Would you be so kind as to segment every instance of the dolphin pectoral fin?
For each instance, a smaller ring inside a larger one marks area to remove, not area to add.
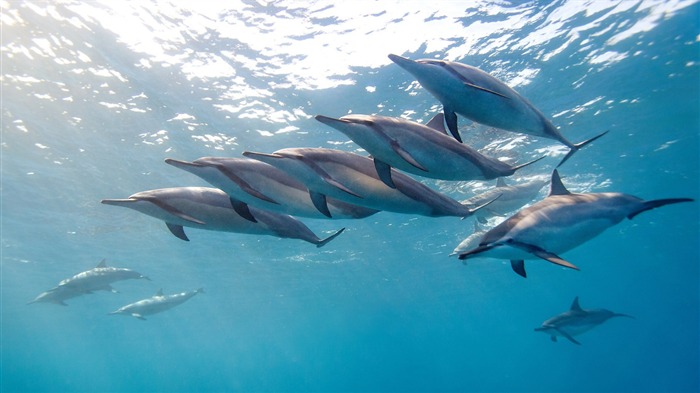
[[[400,145],[397,141],[393,140],[391,142],[391,146],[394,152],[396,153],[405,161],[416,168],[425,172],[429,171],[423,166],[408,152],[404,149]]]
[[[648,210],[663,206],[670,204],[680,203],[685,202],[691,202],[695,199],[687,198],[672,198],[670,199],[663,199],[647,201],[643,202],[641,206],[636,210],[628,215],[627,218],[632,219],[637,215]]]
[[[468,87],[478,89],[478,90],[492,94],[506,99],[510,99],[511,98],[507,96],[490,89],[479,86],[473,83],[468,82],[464,82],[464,85]]]
[[[205,225],[205,222],[195,218],[183,212],[171,205],[159,199],[153,198],[143,198],[143,200],[150,202],[164,210],[170,214],[187,221],[201,225]]]
[[[243,202],[233,198],[229,198],[231,203],[232,207],[237,214],[243,218],[254,223],[259,222],[255,218],[250,211],[249,206]]]
[[[351,190],[335,179],[316,163],[312,161],[308,160],[303,156],[297,157],[310,168],[328,184],[341,190],[342,191],[359,198],[363,198]]]
[[[255,189],[247,182],[228,168],[222,165],[218,165],[217,169],[242,190],[252,196],[270,203],[279,204],[278,202]]]
[[[511,266],[514,272],[515,272],[519,275],[527,279],[527,275],[525,269],[524,260],[520,259],[522,260],[511,260]]]
[[[130,314],[134,317],[144,321],[147,319],[145,318],[140,314],[136,313],[135,313]]]
[[[562,336],[566,338],[573,343],[577,345],[581,345],[578,341],[573,338],[569,333],[561,329],[556,328],[555,330],[561,334]]]
[[[444,107],[443,109],[446,123],[450,132],[455,139],[461,143],[463,142],[461,137],[459,133],[458,126],[457,115],[452,109],[448,107]]]
[[[537,246],[530,244],[515,241],[511,239],[506,243],[514,247],[519,248],[536,256],[540,258],[548,261],[555,264],[577,270],[581,270],[579,268],[555,254],[545,250]]]
[[[579,150],[594,141],[608,133],[610,131],[605,131],[605,132],[581,142],[570,146],[570,150],[560,162],[557,166],[557,168],[564,164],[571,156]]]
[[[345,228],[341,228],[341,229],[326,238],[319,241],[316,245],[317,248],[323,247],[325,245],[329,242],[336,238],[339,235],[345,230]]]
[[[313,204],[317,209],[320,212],[331,219],[332,217],[328,207],[327,202],[326,196],[324,194],[313,191],[309,191],[310,197]]]
[[[391,188],[396,189],[396,186],[393,181],[391,175],[391,166],[384,162],[375,158],[373,160],[376,171],[379,178],[386,185]]]
[[[183,226],[169,223],[166,222],[166,225],[168,229],[169,229],[171,233],[180,239],[185,241],[189,241],[189,240],[184,231],[184,230]]]
[[[426,126],[446,135],[448,135],[448,134],[445,128],[445,117],[444,113],[437,113],[427,124],[426,122]]]

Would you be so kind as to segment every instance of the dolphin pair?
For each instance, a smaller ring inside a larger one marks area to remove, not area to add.
[[[526,278],[524,259],[540,258],[555,264],[578,270],[576,266],[557,255],[582,244],[600,234],[605,230],[619,223],[625,218],[631,219],[644,211],[671,204],[694,201],[689,198],[676,198],[645,201],[637,197],[620,193],[594,193],[578,194],[569,192],[563,184],[557,170],[553,170],[549,195],[544,199],[508,218],[485,234],[477,247],[458,255],[461,260],[478,257],[509,259],[513,270],[518,274]]]
[[[100,202],[104,204],[127,207],[164,221],[171,233],[182,240],[189,241],[183,227],[191,227],[210,230],[250,234],[256,234],[298,239],[314,244],[318,247],[322,247],[344,231],[344,227],[325,239],[320,239],[305,225],[300,221],[290,216],[246,206],[246,209],[253,219],[245,218],[234,209],[231,199],[226,193],[216,188],[198,187],[176,187],[139,192],[126,199],[105,199]]]
[[[327,198],[332,197],[353,204],[367,207],[371,209],[410,214],[417,214],[434,217],[443,216],[452,216],[467,217],[485,205],[474,207],[464,205],[444,195],[434,191],[421,183],[391,168],[391,178],[396,188],[388,187],[379,177],[371,159],[356,154],[333,149],[317,148],[288,148],[279,150],[271,154],[251,152],[245,151],[243,155],[268,163],[287,173],[301,182],[308,188],[313,205],[326,216],[331,216],[327,203]]]
[[[623,317],[634,318],[628,315],[617,313],[604,309],[582,309],[579,304],[578,295],[574,300],[569,310],[553,317],[545,321],[542,326],[534,329],[537,331],[549,334],[552,341],[556,342],[558,336],[564,337],[573,343],[579,345],[580,344],[574,337],[590,330],[600,325],[613,317]]]
[[[145,279],[151,281],[148,277],[129,269],[123,268],[111,267],[106,265],[106,260],[103,259],[95,268],[79,273],[69,278],[62,280],[56,287],[44,292],[28,304],[39,302],[48,302],[66,306],[65,300],[85,294],[90,294],[94,291],[103,290],[113,292],[118,292],[110,285],[115,282],[130,279]]]
[[[403,119],[380,116],[358,115],[347,115],[338,119],[317,115],[317,120],[340,131],[364,149],[372,156],[379,178],[387,185],[395,188],[391,176],[391,167],[421,176],[444,180],[486,180],[511,175],[517,170],[538,161],[539,159],[517,166],[511,166],[503,162],[483,155],[474,149],[457,141],[445,133],[443,114],[438,114],[426,125]]]
[[[129,315],[142,320],[146,320],[145,315],[150,315],[162,312],[181,304],[188,300],[199,293],[204,293],[203,287],[196,290],[179,293],[171,295],[164,295],[161,288],[154,296],[124,306],[108,314],[109,315],[114,315],[118,314]]]
[[[395,63],[413,75],[419,83],[442,103],[446,122],[449,130],[458,141],[462,142],[458,129],[456,113],[482,124],[510,131],[528,134],[556,140],[570,148],[569,152],[558,165],[562,165],[577,151],[605,134],[606,132],[579,143],[573,143],[564,138],[554,125],[534,106],[530,102],[500,80],[477,68],[460,63],[430,59],[412,60],[390,53],[389,58]]]
[[[328,218],[313,205],[307,189],[302,183],[273,166],[257,160],[245,158],[203,157],[191,162],[172,159],[165,159],[166,163],[189,172],[203,179],[225,192],[235,200],[248,205],[288,215],[313,218]],[[376,210],[350,204],[328,197],[327,202],[329,211],[333,218],[363,218],[379,212]]]

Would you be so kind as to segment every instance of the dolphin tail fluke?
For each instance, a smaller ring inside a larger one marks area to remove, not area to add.
[[[610,131],[605,131],[605,132],[579,143],[573,145],[570,150],[565,156],[562,160],[557,166],[557,168],[564,164],[571,156],[579,150],[594,141],[608,133]]]
[[[648,210],[663,206],[670,204],[680,203],[685,202],[691,202],[695,200],[691,198],[671,198],[669,199],[661,199],[657,200],[645,201],[641,206],[641,207],[627,216],[628,219],[633,219],[637,215]]]
[[[544,156],[538,158],[525,163],[520,165],[514,166],[510,169],[514,172],[524,167],[528,166],[537,162],[546,157]],[[500,177],[499,176],[499,181],[502,181]]]
[[[498,199],[503,195],[499,193],[499,195],[483,204],[473,208],[467,208],[468,213],[463,217],[465,217],[469,216],[473,214],[479,210],[489,205]],[[465,206],[466,208],[466,205],[462,205]]]
[[[342,233],[345,229],[346,228],[342,228],[336,232],[328,237],[316,243],[316,247],[318,248],[322,247]]]

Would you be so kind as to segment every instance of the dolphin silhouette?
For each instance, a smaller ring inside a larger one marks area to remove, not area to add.
[[[204,293],[203,287],[196,290],[169,295],[164,295],[161,288],[154,296],[124,306],[108,314],[109,315],[113,315],[120,314],[129,315],[142,320],[146,320],[145,315],[150,315],[162,312],[181,304],[188,300],[199,293]]]
[[[205,180],[214,186],[222,190],[236,200],[255,207],[293,216],[316,218],[330,218],[318,211],[311,201],[308,190],[303,184],[287,174],[273,166],[257,160],[245,158],[203,157],[191,162],[172,159],[165,159],[166,163],[189,172]],[[349,204],[329,197],[327,201],[329,210],[333,218],[363,218],[379,212],[365,207]]]
[[[556,342],[558,336],[564,337],[573,343],[579,345],[580,344],[574,337],[590,330],[600,325],[613,317],[623,317],[634,318],[625,314],[616,313],[605,309],[582,309],[579,304],[579,299],[577,295],[574,300],[569,310],[553,317],[545,321],[542,326],[534,329],[536,331],[542,332],[550,335],[551,340]]]
[[[569,192],[563,184],[557,170],[553,170],[549,196],[531,206],[520,211],[486,233],[476,248],[459,254],[461,260],[477,257],[510,259],[513,271],[526,278],[524,259],[540,258],[555,264],[578,270],[576,266],[557,255],[569,250],[597,236],[606,229],[619,223],[625,218],[631,219],[645,211],[670,204],[694,201],[689,198],[664,199],[645,201],[637,197],[620,193],[596,193],[578,194]]]
[[[100,202],[104,204],[127,207],[164,221],[171,233],[182,240],[189,241],[184,231],[184,226],[217,231],[266,235],[303,240],[321,247],[343,232],[344,227],[325,239],[320,239],[305,225],[300,221],[290,216],[251,207],[246,207],[253,220],[242,217],[233,207],[231,199],[226,193],[216,188],[198,187],[175,187],[145,191],[134,194],[127,199],[105,199]]]
[[[87,293],[98,290],[104,290],[114,292],[118,292],[110,286],[113,282],[130,279],[145,279],[151,281],[148,277],[129,269],[123,268],[111,267],[106,265],[106,260],[103,259],[95,268],[82,272],[60,282],[59,286],[73,289],[80,292]]]
[[[475,217],[480,223],[485,224],[488,218],[495,216],[504,216],[509,213],[513,212],[534,199],[548,182],[548,180],[536,179],[513,185],[509,185],[501,178],[497,179],[496,187],[490,189],[482,193],[460,202],[469,205],[479,205],[488,201],[493,200],[496,196],[500,196],[497,200],[475,213]]]
[[[286,172],[300,181],[309,189],[311,198],[315,206],[325,215],[330,216],[326,201],[328,196],[350,203],[374,209],[409,214],[417,214],[434,217],[443,216],[455,216],[464,217],[469,216],[485,205],[472,208],[454,200],[393,169],[391,175],[395,188],[388,187],[379,177],[371,159],[356,154],[333,149],[315,148],[289,148],[279,150],[271,154],[244,151],[243,155],[266,162]]]
[[[390,187],[395,187],[391,179],[391,167],[425,177],[446,180],[485,180],[512,175],[516,170],[540,160],[538,159],[518,166],[511,166],[503,162],[483,155],[476,150],[449,137],[444,131],[443,114],[438,114],[428,124],[434,128],[404,119],[380,116],[358,115],[348,115],[337,119],[319,115],[315,119],[340,131],[368,152],[372,157],[380,179]]]
[[[411,60],[391,53],[388,57],[395,63],[413,75],[419,83],[442,103],[448,129],[457,140],[461,142],[457,122],[456,113],[482,124],[510,131],[528,134],[556,140],[570,148],[569,153],[560,161],[559,166],[568,160],[575,152],[604,135],[607,131],[582,142],[575,144],[564,138],[554,125],[534,106],[530,102],[500,80],[475,67],[455,62],[427,59]]]

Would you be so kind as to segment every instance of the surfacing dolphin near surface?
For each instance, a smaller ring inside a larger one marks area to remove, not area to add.
[[[613,312],[605,309],[582,309],[579,304],[578,295],[574,300],[569,310],[553,317],[543,322],[542,326],[534,329],[535,330],[550,335],[551,341],[556,342],[558,336],[564,337],[576,345],[582,345],[573,337],[584,333],[602,324],[611,318],[616,317],[624,317],[633,318],[632,316]]]
[[[533,163],[544,157],[516,166],[511,166],[501,161],[488,157],[447,135],[444,129],[442,114],[438,114],[426,125],[399,118],[353,114],[344,116],[339,119],[318,115],[314,118],[319,121],[340,131],[365,150],[371,155],[380,179],[390,187],[395,187],[391,178],[391,167],[424,177],[445,180],[485,180],[512,175],[516,170]]]
[[[166,163],[194,174],[227,193],[233,199],[232,203],[236,209],[242,209],[240,203],[284,214],[295,216],[314,218],[330,218],[317,210],[312,202],[307,189],[302,183],[273,166],[257,160],[245,158],[203,157],[191,162],[172,159],[165,159]],[[367,217],[379,211],[347,203],[328,197],[327,202],[332,218],[362,218]]]
[[[241,216],[233,207],[229,196],[224,192],[216,188],[200,187],[175,187],[145,191],[134,194],[127,199],[105,199],[100,202],[104,204],[127,207],[164,221],[171,233],[182,240],[189,241],[184,231],[184,226],[202,229],[217,231],[276,236],[277,237],[299,239],[314,244],[318,247],[322,247],[344,231],[344,227],[325,239],[320,239],[302,222],[290,216],[255,208],[249,206],[249,212],[255,220],[250,220]]]
[[[396,187],[392,188],[386,185],[379,177],[373,163],[370,158],[339,150],[320,148],[285,148],[270,154],[245,151],[242,155],[260,160],[277,167],[303,183],[309,190],[311,199],[318,210],[330,217],[326,201],[328,196],[350,203],[378,210],[409,214],[416,214],[434,217],[445,216],[468,217],[483,206],[471,207],[462,204],[393,169],[391,176]]]
[[[455,62],[430,59],[411,60],[391,53],[388,57],[395,63],[413,75],[419,83],[442,103],[448,129],[458,141],[462,141],[458,129],[456,113],[481,124],[510,131],[528,134],[556,140],[570,148],[569,153],[560,161],[559,166],[569,159],[576,151],[604,135],[607,131],[582,142],[575,144],[564,138],[555,126],[534,106],[530,102],[500,80],[475,67]]]
[[[526,278],[524,260],[539,258],[555,264],[578,270],[576,266],[560,257],[559,254],[576,247],[600,234],[605,230],[619,223],[625,218],[631,219],[645,211],[670,204],[694,201],[689,198],[676,198],[645,201],[637,197],[620,193],[593,193],[579,194],[569,192],[562,183],[558,171],[554,170],[552,174],[549,196],[544,199],[510,217],[486,233],[476,248],[459,254],[461,260],[477,257],[509,259],[514,272]]]
[[[123,268],[111,267],[106,265],[106,260],[103,259],[95,268],[79,273],[67,279],[62,280],[56,287],[44,292],[28,304],[39,302],[47,302],[67,306],[65,300],[85,294],[90,294],[94,291],[102,290],[116,293],[117,291],[110,285],[115,282],[130,279],[145,279],[151,281],[148,277],[129,269]]]
[[[205,293],[203,287],[196,290],[169,295],[164,295],[161,288],[154,296],[124,306],[108,314],[109,315],[114,315],[119,314],[130,315],[141,320],[146,320],[145,315],[150,315],[162,312],[181,304],[188,300],[199,293]]]

